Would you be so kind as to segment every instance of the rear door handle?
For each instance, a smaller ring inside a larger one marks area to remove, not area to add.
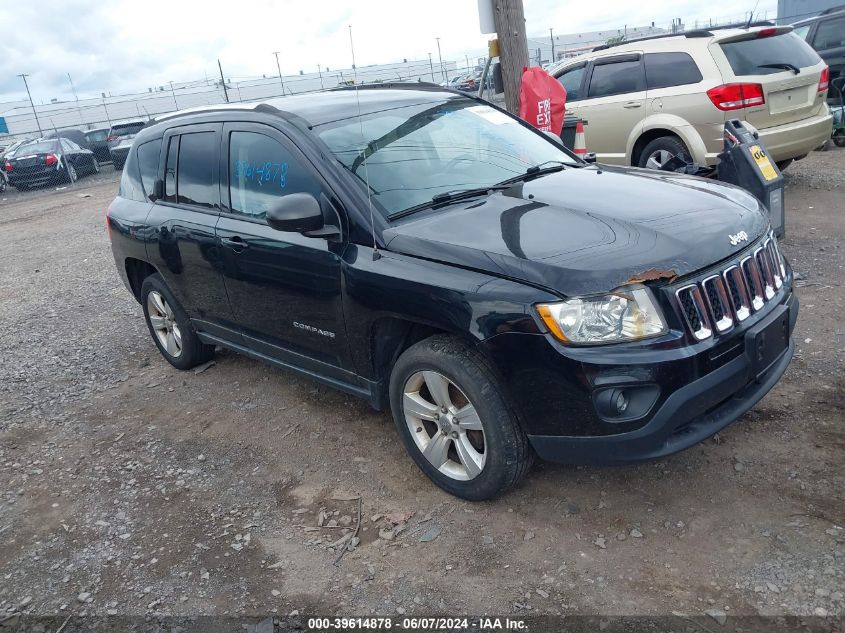
[[[639,101],[633,101],[625,103],[623,107],[629,109],[638,108],[642,106],[642,103]]]
[[[248,248],[248,244],[239,236],[234,236],[230,238],[221,238],[221,243],[226,246],[239,253]]]

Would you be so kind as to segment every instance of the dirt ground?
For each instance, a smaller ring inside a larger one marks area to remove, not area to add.
[[[787,234],[782,248],[800,275],[796,356],[783,380],[757,407],[717,437],[677,456],[645,465],[601,468],[538,464],[515,491],[494,502],[472,504],[450,497],[428,482],[405,453],[388,416],[351,397],[223,350],[205,371],[177,372],[159,356],[144,325],[141,310],[118,279],[104,227],[104,214],[116,191],[116,175],[105,173],[69,188],[0,195],[0,620],[27,615],[258,616],[296,612],[353,615],[559,614],[700,616],[709,610],[726,614],[824,616],[840,622],[845,610],[845,452],[845,246],[845,150],[816,153],[787,169]],[[340,546],[356,523],[361,498],[360,544],[335,564]]]

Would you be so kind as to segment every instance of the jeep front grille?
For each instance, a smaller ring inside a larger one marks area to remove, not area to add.
[[[777,292],[783,285],[786,274],[785,263],[774,238],[771,234],[749,254],[721,270],[713,272],[702,279],[683,286],[674,292],[686,323],[695,338],[701,340],[726,332],[749,317],[753,313],[759,311],[776,296]]]

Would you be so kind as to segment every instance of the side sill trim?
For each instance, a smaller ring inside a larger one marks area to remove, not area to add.
[[[343,381],[261,353],[244,346],[221,337],[204,332],[197,332],[197,335],[203,343],[217,345],[227,348],[244,355],[302,376],[320,382],[338,390],[364,399],[376,410],[384,410],[382,391],[379,387],[379,383],[361,378],[362,386]]]

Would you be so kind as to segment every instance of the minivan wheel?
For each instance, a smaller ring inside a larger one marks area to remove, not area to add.
[[[474,501],[494,498],[514,486],[530,467],[532,452],[496,372],[484,356],[459,340],[448,336],[435,336],[413,345],[400,356],[393,369],[390,381],[390,401],[395,424],[407,450],[418,466],[434,483],[455,496]]]
[[[659,170],[666,162],[674,156],[680,156],[685,162],[691,162],[691,157],[685,145],[677,137],[669,136],[664,136],[653,140],[646,145],[639,157],[638,166],[642,168],[647,168]]]
[[[154,274],[144,279],[141,290],[141,298],[145,319],[154,342],[165,359],[176,368],[185,370],[210,360],[214,353],[214,346],[202,343],[195,332],[185,311],[178,303],[159,274]]]

